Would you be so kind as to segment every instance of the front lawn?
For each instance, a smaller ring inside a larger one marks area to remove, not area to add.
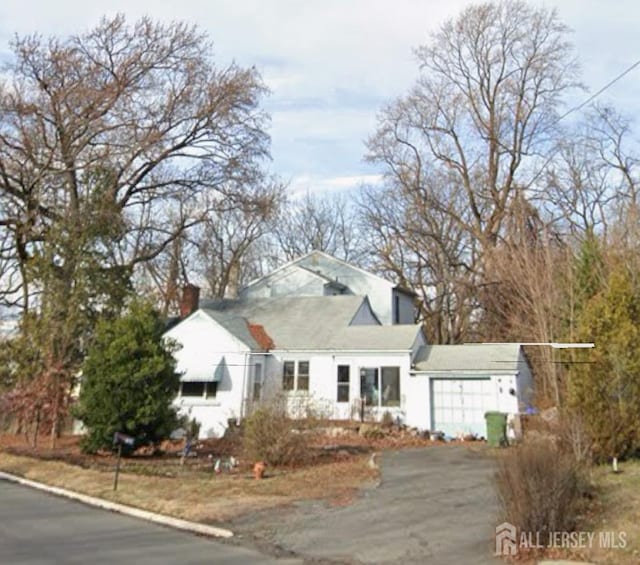
[[[219,523],[241,514],[288,503],[301,499],[322,498],[339,503],[352,497],[361,486],[374,483],[377,478],[377,471],[368,467],[368,455],[352,456],[343,460],[297,469],[269,469],[265,480],[255,480],[248,471],[215,474],[211,467],[195,470],[186,465],[183,472],[179,466],[173,466],[169,476],[161,476],[150,460],[143,466],[125,460],[119,482],[118,492],[113,492],[114,458],[99,467],[89,468],[56,460],[45,460],[23,455],[15,455],[0,451],[0,469],[32,480],[148,510],[181,518],[206,523]]]
[[[594,548],[586,553],[585,557],[595,563],[627,565],[640,563],[640,460],[631,460],[621,463],[619,467],[621,472],[614,474],[609,466],[601,466],[594,469],[592,477],[595,497],[592,514],[584,528],[597,532],[611,532],[615,535],[624,533],[627,546],[607,549],[599,547]]]

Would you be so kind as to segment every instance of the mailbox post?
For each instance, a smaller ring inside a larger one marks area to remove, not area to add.
[[[117,454],[117,458],[116,465],[113,488],[114,491],[117,491],[120,468],[122,449],[123,444],[132,447],[135,443],[135,439],[132,437],[120,432],[115,432],[113,439],[113,445],[118,447]]]

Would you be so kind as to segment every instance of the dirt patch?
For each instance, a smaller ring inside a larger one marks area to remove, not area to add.
[[[109,468],[86,468],[64,462],[16,455],[0,452],[0,469],[37,481],[145,509],[186,519],[210,523],[219,523],[241,514],[292,502],[296,500],[320,498],[339,499],[376,479],[378,473],[369,467],[367,456],[354,456],[345,461],[322,464],[302,469],[269,469],[265,480],[256,481],[247,473],[241,471],[217,474],[210,471],[182,470],[171,476],[153,475],[131,472],[127,461],[123,467],[117,492],[113,491],[113,465]]]

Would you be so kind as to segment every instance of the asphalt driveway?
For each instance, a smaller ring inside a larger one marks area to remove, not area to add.
[[[428,448],[385,453],[381,459],[382,482],[376,487],[365,490],[350,506],[332,507],[320,502],[304,502],[291,507],[281,508],[238,519],[231,523],[231,528],[247,541],[274,548],[313,561],[348,563],[425,563],[439,565],[470,563],[478,565],[501,562],[492,557],[496,503],[491,484],[493,463],[481,446],[442,445]]]

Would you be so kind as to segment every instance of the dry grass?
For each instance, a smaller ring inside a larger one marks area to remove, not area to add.
[[[127,472],[126,463],[120,476],[118,492],[113,492],[113,472],[95,469],[88,469],[57,461],[47,461],[0,452],[0,469],[33,480],[141,508],[190,520],[208,523],[221,522],[242,514],[303,499],[325,498],[331,501],[341,500],[351,496],[356,489],[377,479],[377,472],[368,467],[366,456],[352,457],[346,460],[293,470],[271,470],[264,481],[256,481],[248,474],[227,474],[215,475],[210,472],[188,472],[172,477],[153,476]]]
[[[613,474],[610,466],[602,466],[595,469],[592,476],[596,491],[596,506],[587,527],[593,531],[626,532],[626,547],[606,549],[598,547],[585,554],[584,557],[595,563],[626,565],[636,564],[640,562],[640,461],[632,460],[620,464],[621,473]]]

